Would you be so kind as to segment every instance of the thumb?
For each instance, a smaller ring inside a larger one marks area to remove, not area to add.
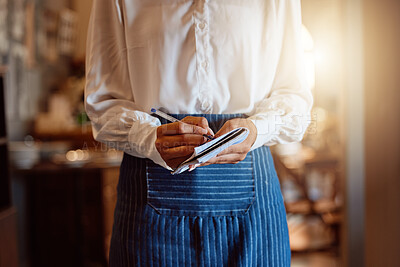
[[[213,131],[209,126],[208,128],[208,130],[207,134],[211,136],[214,136],[215,135]]]
[[[195,125],[201,127],[206,130],[207,130],[207,134],[214,135],[214,134],[210,128],[207,120],[205,117],[200,117],[188,116],[184,118],[181,121],[188,124]]]

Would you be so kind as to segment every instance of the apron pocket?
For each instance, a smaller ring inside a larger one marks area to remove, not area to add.
[[[255,199],[255,183],[253,165],[253,155],[250,151],[244,160],[236,164],[216,164],[197,168],[191,172],[185,172],[178,175],[173,175],[167,170],[149,160],[146,160],[147,200],[147,204],[153,208],[159,214],[177,216],[234,216],[246,214]]]

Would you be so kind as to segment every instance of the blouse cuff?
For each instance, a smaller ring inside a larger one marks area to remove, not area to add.
[[[144,113],[139,113],[146,115],[142,120],[138,120],[132,127],[130,132],[128,140],[132,148],[135,148],[133,154],[134,156],[138,156],[142,158],[147,158],[151,160],[155,163],[167,169],[172,171],[172,167],[171,169],[162,158],[157,149],[155,144],[157,137],[157,129],[160,124],[159,120],[155,118]],[[140,138],[136,137],[140,136]]]
[[[150,149],[150,153],[149,158],[150,159],[155,163],[171,171],[173,171],[173,169],[169,166],[167,164],[162,158],[157,149],[155,145],[155,143],[157,136],[157,128],[155,127],[152,134],[153,135],[152,142],[153,140],[152,145]]]
[[[257,136],[255,141],[251,148],[251,151],[256,149],[264,145],[270,141],[272,137],[271,133],[268,130],[268,124],[265,120],[261,119],[258,119],[258,118],[254,116],[255,117],[249,117],[248,119],[252,121],[256,127],[257,131]]]

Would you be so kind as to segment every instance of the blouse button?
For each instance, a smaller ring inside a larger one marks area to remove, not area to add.
[[[206,25],[204,22],[200,22],[198,25],[199,29],[201,30],[205,29]]]
[[[208,67],[208,61],[206,60],[202,62],[201,65],[204,69],[207,69]]]

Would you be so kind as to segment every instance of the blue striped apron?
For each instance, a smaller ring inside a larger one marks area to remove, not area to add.
[[[269,147],[261,147],[249,153],[243,161],[237,164],[216,164],[198,168],[193,171],[175,175],[147,159],[142,159],[125,154],[121,165],[118,189],[118,197],[116,206],[110,252],[110,266],[283,266],[290,266],[290,250],[286,216],[278,179],[275,171]],[[239,114],[227,115],[223,114],[192,115],[206,117],[212,130],[216,133],[228,119],[246,116]],[[180,114],[174,116],[181,120],[188,115]],[[167,123],[163,118],[161,123]]]

